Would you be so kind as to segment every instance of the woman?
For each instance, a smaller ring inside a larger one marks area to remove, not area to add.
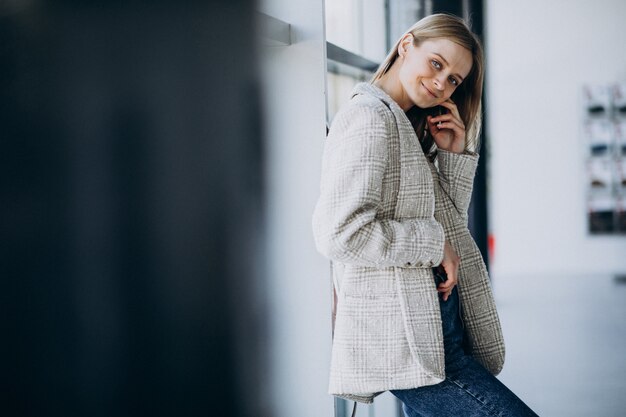
[[[483,79],[482,46],[460,18],[439,13],[418,21],[397,43],[370,82],[356,85],[351,100],[335,117],[325,145],[322,170],[321,193],[312,219],[317,249],[333,261],[338,298],[331,364],[330,394],[370,404],[376,395],[389,390],[402,401],[406,416],[476,416],[491,415],[530,416],[537,415],[495,378],[504,363],[504,343],[485,265],[467,227],[467,214],[478,157],[476,150],[481,118],[480,104]]]

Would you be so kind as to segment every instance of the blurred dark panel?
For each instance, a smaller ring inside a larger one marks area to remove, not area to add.
[[[267,409],[258,381],[262,371],[263,304],[261,294],[261,259],[263,178],[252,1],[222,2],[141,2],[88,4],[96,2],[0,2],[0,213],[3,331],[7,338],[3,348],[2,415],[39,416],[221,416],[266,415]]]
[[[489,114],[487,111],[487,95],[483,93],[482,105],[483,113],[483,120],[480,141],[481,145],[480,150],[480,159],[476,174],[474,181],[474,190],[469,209],[470,220],[469,225],[470,230],[485,261],[487,268],[489,268],[488,233],[489,233],[488,214],[488,173],[487,169],[490,158],[488,140],[489,140],[488,123]],[[469,0],[464,2],[467,9],[464,14],[468,16],[471,24],[472,31],[478,35],[482,42],[486,55],[486,50],[484,30],[484,12],[482,0]],[[485,86],[487,82],[488,72],[485,75]],[[485,55],[485,62],[488,58]]]
[[[432,0],[432,13],[446,13],[453,14],[458,16],[463,17],[463,0]]]

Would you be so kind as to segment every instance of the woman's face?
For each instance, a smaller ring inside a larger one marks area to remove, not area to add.
[[[402,41],[399,47],[399,54],[404,57],[399,72],[399,79],[405,94],[413,104],[421,108],[427,108],[436,106],[450,98],[456,88],[460,85],[470,72],[472,65],[472,56],[469,50],[445,38],[439,38],[422,41],[417,47],[413,43],[413,36],[409,34]]]

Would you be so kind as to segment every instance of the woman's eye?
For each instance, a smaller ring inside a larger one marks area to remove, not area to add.
[[[441,68],[441,64],[437,61],[435,60],[431,60],[432,65],[437,69],[440,69]]]
[[[458,81],[454,78],[452,77],[451,76],[450,81],[453,86],[457,86],[458,85]]]

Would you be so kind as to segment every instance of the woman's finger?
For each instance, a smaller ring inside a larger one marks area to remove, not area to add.
[[[432,117],[431,119],[428,120],[428,128],[430,132],[433,136],[439,132],[440,128],[441,127],[437,126],[437,122],[433,121]]]
[[[439,104],[442,106],[450,110],[450,112],[460,119],[460,112],[459,114],[458,108],[454,102],[449,99]]]
[[[444,265],[444,268],[446,272],[448,279],[442,284],[447,287],[448,286],[452,287],[458,283],[458,270],[459,264],[457,263],[453,263],[448,265]]]
[[[441,292],[450,291],[454,286],[458,284],[458,280],[456,278],[452,278],[449,274],[447,280],[443,282],[438,285],[437,290]]]
[[[440,292],[444,292],[451,291],[454,286],[457,285],[457,282],[454,282],[450,279],[448,279],[448,280],[438,286],[437,290]]]
[[[433,117],[429,120],[431,124],[436,124],[434,125],[444,122],[452,122],[456,124],[461,128],[465,128],[465,127],[461,119],[452,114],[448,113],[448,114]]]
[[[463,128],[456,124],[452,122],[440,122],[436,124],[435,125],[434,129],[436,129],[435,132],[437,132],[437,130],[448,129],[452,130],[459,135],[463,135],[465,131]]]

